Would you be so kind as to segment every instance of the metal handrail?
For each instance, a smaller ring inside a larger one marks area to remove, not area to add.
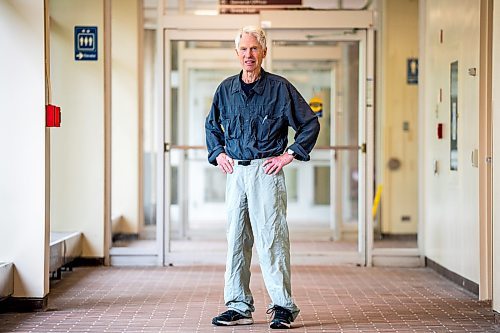
[[[313,150],[357,150],[362,149],[362,146],[354,145],[337,145],[333,146],[319,146],[314,148]]]

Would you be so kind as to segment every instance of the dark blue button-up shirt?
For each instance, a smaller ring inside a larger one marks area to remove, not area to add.
[[[288,127],[291,126],[295,131],[295,142],[288,148],[293,150],[297,159],[305,161],[310,159],[309,154],[315,145],[319,132],[319,121],[309,105],[292,84],[282,77],[274,74],[268,73],[261,69],[261,76],[247,96],[242,89],[240,79],[241,74],[229,77],[222,82],[217,89],[214,96],[211,109],[205,123],[208,159],[211,164],[217,165],[216,158],[220,153],[224,152],[233,159],[248,160],[264,158],[281,155],[287,147],[288,141]]]

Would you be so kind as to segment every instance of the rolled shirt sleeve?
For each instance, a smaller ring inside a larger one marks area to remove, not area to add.
[[[294,143],[287,148],[294,151],[298,160],[306,161],[310,160],[310,154],[317,140],[320,128],[318,118],[311,109],[309,105],[295,88],[289,83],[288,90],[291,98],[287,116],[288,117],[289,125],[295,130]]]

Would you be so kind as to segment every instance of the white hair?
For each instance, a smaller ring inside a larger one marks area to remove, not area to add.
[[[260,28],[255,26],[246,26],[242,28],[238,31],[238,32],[235,39],[235,46],[236,50],[238,50],[240,41],[244,33],[245,34],[249,34],[255,37],[264,50],[268,49],[267,48],[265,31]]]

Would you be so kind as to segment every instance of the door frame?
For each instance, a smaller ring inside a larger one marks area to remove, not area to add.
[[[360,142],[367,148],[359,156],[360,177],[364,178],[364,190],[359,197],[360,221],[360,231],[358,231],[358,251],[361,255],[363,265],[372,266],[373,219],[370,213],[373,196],[374,164],[374,105],[373,101],[374,91],[374,44],[373,15],[371,11],[333,11],[325,12],[305,11],[298,13],[283,11],[265,11],[259,15],[229,15],[207,16],[183,15],[164,15],[164,6],[161,0],[157,9],[156,56],[156,73],[160,73],[155,83],[156,107],[158,123],[157,152],[157,241],[158,265],[167,265],[171,263],[170,238],[170,231],[167,224],[171,201],[170,187],[171,181],[170,173],[165,171],[165,166],[170,165],[170,156],[167,152],[169,148],[166,139],[171,137],[172,127],[167,117],[170,98],[170,80],[167,74],[171,72],[170,63],[171,53],[170,40],[215,40],[234,40],[234,32],[244,24],[262,26],[270,36],[280,29],[303,29],[303,26],[290,26],[290,22],[306,22],[309,28],[321,31],[330,31],[334,29],[350,29],[362,31],[363,43],[360,42],[360,63],[360,71],[364,71],[365,79],[360,81],[359,104],[363,109],[359,114],[364,131],[360,131]],[[298,14],[296,18],[290,17]]]
[[[493,107],[492,96],[496,96],[494,90],[498,90],[493,79],[498,71],[494,62],[494,53],[498,47],[495,43],[495,34],[498,30],[494,24],[495,10],[493,0],[485,0],[480,2],[480,41],[479,88],[479,125],[480,131],[478,155],[479,177],[479,233],[480,241],[479,258],[480,262],[479,295],[480,300],[492,300],[493,310],[499,311],[499,300],[494,296],[499,296],[498,288],[495,284],[495,274],[499,269],[496,265],[499,259],[494,256],[496,245],[494,241],[499,231],[493,226],[498,225],[498,217],[495,213],[494,196],[498,191],[498,169],[493,163],[493,157],[499,148],[494,149],[494,142],[498,142],[496,130],[498,122],[493,116],[494,112]]]

